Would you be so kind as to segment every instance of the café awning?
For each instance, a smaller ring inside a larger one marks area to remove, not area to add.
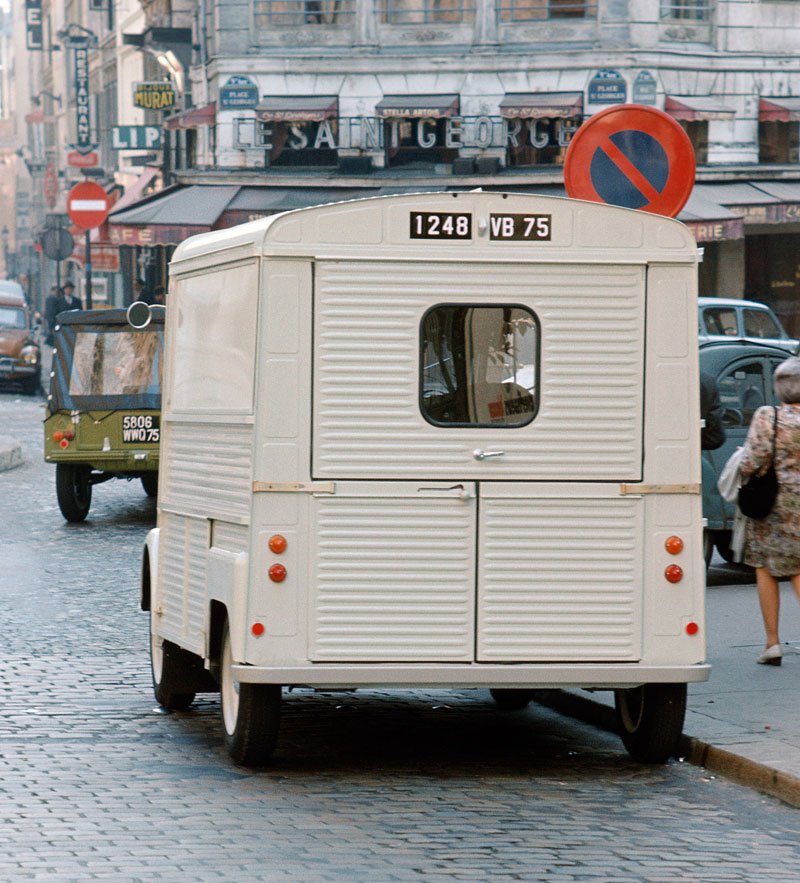
[[[508,119],[565,118],[581,117],[583,112],[583,95],[579,92],[544,92],[540,93],[507,93],[504,98],[500,101],[499,108],[501,116]]]
[[[785,96],[783,97],[761,97],[759,101],[759,122],[793,122],[800,121],[800,96]]]
[[[735,109],[724,105],[720,99],[714,96],[666,96],[664,111],[676,120],[685,121],[716,120],[732,120],[735,116]]]
[[[200,107],[193,107],[165,120],[164,125],[167,130],[194,128],[205,125],[215,125],[216,121],[216,102],[211,102],[210,104]]]
[[[282,96],[264,98],[255,108],[256,118],[262,121],[283,122],[320,122],[324,120],[336,118],[338,114],[338,96]]]
[[[382,118],[445,118],[457,115],[459,110],[459,96],[455,94],[415,94],[411,95],[385,95],[376,106],[376,115]]]

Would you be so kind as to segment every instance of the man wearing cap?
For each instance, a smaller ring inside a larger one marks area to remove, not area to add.
[[[75,287],[73,283],[69,281],[67,281],[62,288],[64,305],[61,309],[66,310],[78,310],[82,309],[82,304],[80,299],[74,295]]]

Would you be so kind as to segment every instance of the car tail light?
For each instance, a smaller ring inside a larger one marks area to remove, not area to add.
[[[287,546],[287,542],[285,537],[279,534],[274,534],[268,541],[268,547],[273,553],[278,554],[284,552]]]
[[[678,536],[673,535],[667,538],[665,542],[665,548],[669,554],[676,555],[683,551],[684,547],[684,541]]]
[[[664,575],[668,582],[673,583],[677,583],[681,581],[683,577],[683,570],[679,565],[673,564],[665,567]]]

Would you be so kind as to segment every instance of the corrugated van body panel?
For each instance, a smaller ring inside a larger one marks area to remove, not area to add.
[[[366,483],[364,489],[337,483],[337,493],[330,497],[317,497],[312,500],[311,597],[311,659],[318,661],[471,661],[474,657],[474,603],[475,508],[474,487],[467,490],[472,496],[465,500],[443,488],[420,489],[415,485]]]
[[[165,428],[167,455],[161,460],[159,507],[213,518],[248,521],[250,516],[253,446],[253,428],[249,425],[228,425],[213,423],[176,422],[170,421]]]
[[[249,532],[247,526],[227,523],[223,521],[214,521],[212,525],[212,534],[211,545],[233,553],[244,552],[248,552],[249,540]]]
[[[159,568],[159,633],[196,653],[203,653],[204,639],[206,604],[206,562],[209,543],[209,523],[206,519],[162,513],[160,523]]]
[[[500,478],[554,480],[641,480],[643,389],[644,269],[638,266],[575,266],[519,265],[320,262],[317,267],[315,306],[314,476],[336,478]],[[422,416],[419,403],[420,322],[432,305],[439,304],[521,305],[533,310],[541,326],[539,409],[533,421],[524,427],[444,427],[431,425]],[[506,453],[500,458],[478,463],[473,456],[475,448],[499,448]]]
[[[485,484],[481,488],[478,596],[478,661],[542,661],[565,662],[588,661],[634,661],[641,657],[642,516],[644,503],[641,498],[612,497],[603,486],[553,489],[519,486],[504,488]]]

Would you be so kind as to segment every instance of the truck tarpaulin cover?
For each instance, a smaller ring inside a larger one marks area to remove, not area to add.
[[[163,366],[163,311],[154,309],[151,323],[143,329],[133,328],[126,320],[125,310],[95,310],[91,311],[72,311],[58,315],[52,370],[49,411],[64,410],[96,411],[128,409],[160,409]]]

